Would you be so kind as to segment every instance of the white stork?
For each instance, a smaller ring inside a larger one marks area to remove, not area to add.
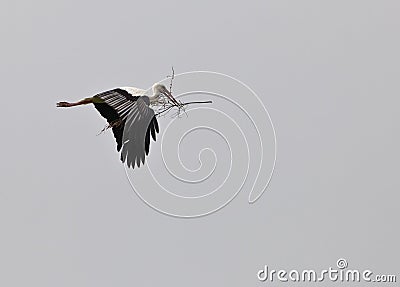
[[[130,87],[118,88],[103,92],[74,103],[62,102],[57,103],[57,107],[71,107],[81,105],[92,104],[107,121],[112,130],[117,143],[117,151],[122,153],[120,159],[124,164],[126,161],[127,166],[134,168],[136,163],[137,167],[145,163],[145,156],[149,154],[150,134],[155,142],[159,128],[155,112],[151,107],[160,103],[161,98],[165,95],[172,105],[178,107],[183,106],[171,94],[164,85],[157,83],[152,86],[153,94],[150,96],[145,96],[146,90]]]

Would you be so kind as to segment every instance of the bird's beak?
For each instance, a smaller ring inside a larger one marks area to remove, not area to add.
[[[167,89],[164,89],[163,92],[164,95],[168,97],[168,99],[170,99],[175,105],[180,106],[180,104],[172,95]]]

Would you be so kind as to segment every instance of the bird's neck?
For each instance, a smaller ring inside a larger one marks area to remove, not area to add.
[[[160,92],[153,92],[153,95],[149,96],[150,103],[151,102],[156,102],[160,96]]]

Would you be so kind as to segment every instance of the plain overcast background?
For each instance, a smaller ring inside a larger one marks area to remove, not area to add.
[[[395,1],[217,1],[5,1],[0,4],[1,53],[0,57],[1,105],[0,262],[0,286],[246,286],[289,285],[257,281],[257,271],[266,264],[274,269],[324,269],[335,266],[337,258],[344,257],[353,269],[370,269],[377,274],[398,274],[400,265],[399,256],[399,127],[400,3]],[[248,192],[244,192],[223,210],[210,216],[188,220],[173,218],[154,212],[133,194],[115,149],[112,135],[95,136],[105,123],[91,106],[61,112],[54,107],[59,100],[77,100],[116,86],[148,87],[169,74],[172,64],[178,72],[209,70],[225,73],[240,79],[255,90],[269,110],[277,131],[278,159],[275,173],[268,190],[255,205],[247,204]],[[325,282],[324,286],[337,284]]]

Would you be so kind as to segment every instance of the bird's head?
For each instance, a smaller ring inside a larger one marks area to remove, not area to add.
[[[158,96],[162,95],[161,94],[166,96],[171,102],[177,105],[179,105],[179,104],[176,100],[172,95],[168,89],[162,84],[159,83],[157,83],[152,86],[153,91],[154,95],[158,97]]]

